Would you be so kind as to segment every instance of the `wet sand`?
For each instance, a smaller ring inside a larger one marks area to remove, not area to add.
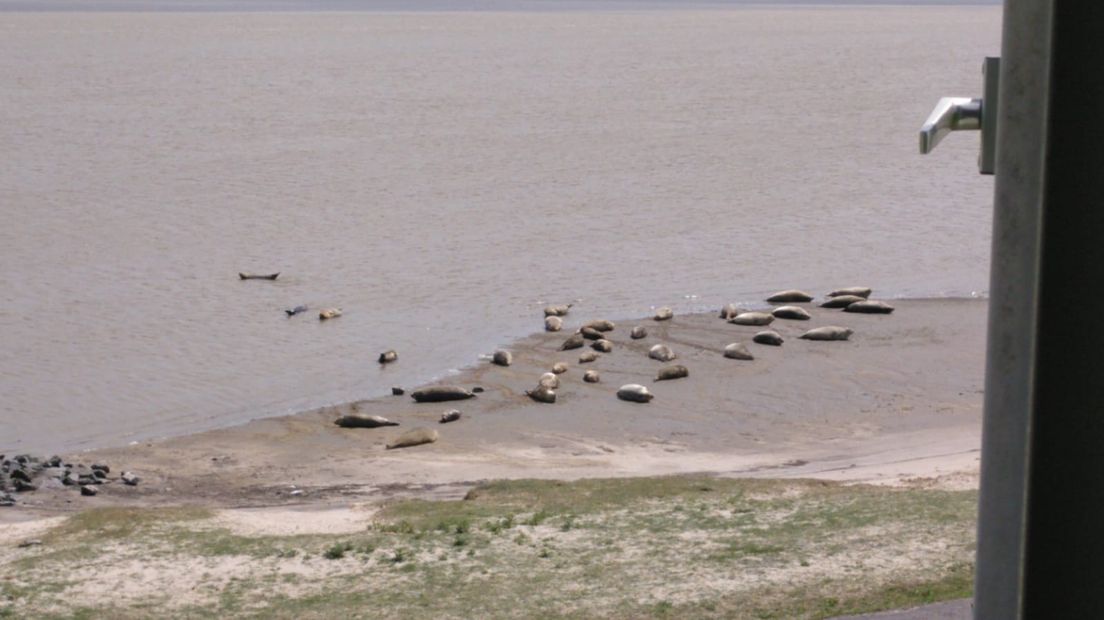
[[[592,363],[578,364],[580,350],[557,350],[578,325],[596,318],[579,307],[566,318],[564,332],[534,334],[510,346],[515,362],[505,368],[484,359],[439,383],[486,389],[468,401],[417,404],[408,396],[387,396],[193,435],[73,455],[73,461],[107,463],[142,475],[140,486],[104,485],[96,498],[83,498],[71,488],[47,488],[20,496],[21,506],[0,512],[3,521],[109,504],[149,505],[194,503],[226,508],[293,504],[320,509],[399,496],[456,497],[477,481],[499,478],[575,478],[707,472],[725,476],[811,477],[893,483],[938,478],[968,486],[976,483],[983,378],[986,302],[977,300],[897,300],[892,315],[858,315],[806,305],[814,317],[809,321],[776,320],[771,326],[786,339],[781,348],[754,344],[750,337],[762,328],[730,325],[712,313],[676,317],[670,321],[620,320],[608,336],[615,348]],[[569,364],[554,404],[535,403],[523,394],[558,360]],[[690,377],[655,383],[655,372],[666,364],[647,358],[648,349],[657,342],[671,345]],[[436,444],[386,451],[385,444],[402,432],[420,426],[436,428],[442,437]],[[342,429],[332,423],[339,415],[353,411],[386,416],[401,426],[373,429]],[[796,338],[806,329],[829,324],[851,327],[856,332],[847,342],[810,342]],[[649,404],[622,402],[614,394],[625,383],[644,383],[656,396]],[[756,359],[742,362],[721,357],[724,345],[744,341]],[[461,421],[438,425],[439,414],[455,407],[464,413]],[[601,384],[584,384],[581,374],[590,368],[601,372]],[[628,332],[637,324],[648,327],[648,338],[632,341]]]

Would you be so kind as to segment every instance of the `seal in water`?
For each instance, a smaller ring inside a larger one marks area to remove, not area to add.
[[[844,296],[857,296],[865,299],[869,297],[872,291],[872,289],[868,287],[850,287],[833,290],[826,296],[830,298]]]
[[[612,352],[613,343],[606,339],[601,339],[596,341],[591,345],[594,350],[606,353]]]
[[[676,358],[676,355],[669,346],[662,344],[657,344],[650,349],[648,354],[650,358],[663,362],[671,361]]]
[[[723,354],[725,358],[741,360],[753,360],[754,358],[745,345],[741,343],[731,343],[724,348]]]
[[[646,403],[653,399],[654,397],[645,386],[637,384],[625,384],[617,392],[617,397],[622,400],[633,402]]]
[[[246,272],[239,272],[239,276],[241,280],[276,280],[280,274],[279,272],[268,274],[257,274]]]
[[[483,387],[478,386],[474,386],[471,391],[475,394],[483,393],[485,391]]]
[[[568,365],[563,362],[556,362],[552,367],[552,372],[556,375],[565,373],[568,369]]]
[[[380,354],[377,361],[381,364],[385,364],[393,362],[397,360],[398,356],[396,351],[392,350],[388,350]]]
[[[728,320],[729,323],[740,325],[753,326],[763,326],[768,325],[774,320],[774,316],[770,314],[762,312],[744,312]]]
[[[580,364],[593,362],[599,358],[599,354],[595,351],[586,351],[579,356],[578,361]]]
[[[335,420],[335,424],[343,428],[374,428],[388,426],[396,426],[399,424],[383,417],[374,415],[354,414],[348,414],[339,417]]]
[[[601,332],[611,331],[615,328],[615,324],[611,321],[607,320],[596,320],[587,323],[583,327],[590,327]]]
[[[578,333],[586,339],[591,340],[598,340],[603,338],[603,333],[593,328],[584,326],[580,329]]]
[[[342,310],[339,308],[328,308],[321,311],[319,315],[319,320],[326,320],[342,316]]]
[[[673,316],[673,310],[668,307],[662,307],[655,312],[654,320],[659,321],[663,321],[671,319]]]
[[[849,305],[856,302],[865,301],[864,297],[852,295],[841,295],[827,300],[820,304],[820,307],[825,308],[845,308]]]
[[[537,384],[542,387],[546,387],[550,389],[556,389],[561,385],[557,375],[551,372],[547,372],[542,374]]]
[[[392,395],[396,396],[400,396],[405,394],[405,390],[402,387],[394,386],[391,389]]]
[[[553,316],[559,317],[566,316],[573,304],[564,304],[562,305],[549,305],[544,308],[544,313],[546,317]]]
[[[551,404],[556,402],[556,393],[553,389],[543,386],[539,386],[535,389],[524,392],[528,396],[533,400],[538,402]]]
[[[689,370],[684,365],[671,365],[660,369],[657,374],[655,381],[671,380],[675,379],[689,377]]]
[[[437,402],[468,399],[474,397],[474,393],[457,386],[432,386],[434,387],[423,388],[412,392],[411,396],[417,402]]]
[[[894,312],[894,307],[882,301],[864,300],[847,305],[844,309],[844,312],[855,313],[878,314],[888,314]]]
[[[291,317],[308,310],[308,305],[299,305],[291,309],[285,309],[285,313],[286,313],[288,317]]]
[[[773,294],[765,300],[768,302],[774,303],[797,302],[807,302],[812,301],[813,296],[803,291],[794,289],[782,291]]]
[[[563,321],[560,317],[554,316],[549,316],[545,318],[545,330],[549,332],[557,332],[561,330],[563,326]]]
[[[574,334],[566,340],[563,343],[560,348],[561,351],[575,349],[583,347],[585,341],[582,334]]]
[[[733,318],[738,315],[746,312],[734,304],[731,303],[726,305],[721,309],[719,317],[726,320]]]
[[[402,434],[394,440],[386,445],[386,449],[393,449],[409,447],[436,442],[439,438],[439,434],[436,430],[420,427]]]
[[[583,378],[584,382],[589,383],[596,383],[600,382],[600,376],[598,372],[594,370],[589,370],[584,373]]]
[[[775,318],[797,320],[808,320],[811,318],[808,312],[802,308],[795,306],[781,306],[774,309],[771,313]]]
[[[507,367],[512,364],[512,353],[504,350],[496,350],[493,355],[492,362],[497,365]]]
[[[841,341],[846,340],[853,334],[853,330],[849,328],[837,326],[824,326],[807,331],[798,338],[802,339],[820,341]]]
[[[451,422],[461,419],[462,413],[458,410],[454,409],[441,414],[439,421],[442,424]]]
[[[753,342],[760,344],[776,346],[780,346],[784,343],[782,337],[776,332],[772,330],[765,330],[755,334],[753,338]]]
[[[632,339],[642,339],[647,337],[647,329],[643,326],[635,326],[631,331],[630,335]]]

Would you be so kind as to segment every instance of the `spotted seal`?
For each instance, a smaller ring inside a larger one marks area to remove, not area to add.
[[[306,311],[309,309],[307,305],[298,305],[293,308],[289,309],[285,309],[285,312],[289,318]]]
[[[357,414],[345,414],[335,420],[336,425],[343,428],[374,428],[400,425],[397,423],[381,416],[373,415]]]
[[[528,396],[534,401],[549,404],[555,403],[556,399],[556,393],[553,389],[543,386],[539,386],[535,389],[524,392]]]
[[[596,383],[600,382],[600,376],[598,372],[594,370],[589,370],[584,373],[583,377],[583,381],[587,383]]]
[[[574,334],[564,341],[560,348],[561,351],[576,349],[583,347],[585,342],[583,334]]]
[[[853,303],[865,301],[865,298],[853,295],[842,295],[828,299],[819,305],[823,308],[844,308]]]
[[[560,381],[556,373],[551,372],[547,372],[542,374],[538,382],[538,386],[546,387],[550,389],[557,389],[560,385]]]
[[[872,292],[872,289],[868,287],[849,287],[845,288],[837,289],[827,294],[827,297],[831,298],[843,296],[857,296],[865,299],[869,297]]]
[[[439,439],[439,435],[436,430],[420,427],[400,435],[391,442],[386,445],[386,449],[393,449],[411,447],[435,442]]]
[[[555,374],[562,374],[566,372],[569,368],[567,364],[563,362],[558,362],[553,365],[551,370]]]
[[[636,326],[631,330],[630,337],[633,339],[642,339],[648,336],[647,329],[643,326]]]
[[[811,318],[809,313],[802,308],[795,306],[781,306],[772,310],[771,314],[776,318],[782,319],[799,320],[808,320]]]
[[[335,318],[342,316],[342,310],[339,308],[326,308],[320,312],[319,317],[320,320],[327,320]]]
[[[649,351],[648,356],[653,359],[663,362],[671,361],[677,357],[673,350],[668,346],[664,344],[655,344]]]
[[[775,317],[771,314],[763,312],[744,312],[728,320],[729,323],[748,326],[763,326],[768,325],[773,322]]]
[[[591,347],[596,351],[607,353],[611,352],[613,347],[613,343],[609,340],[605,339],[601,339],[592,343]]]
[[[551,316],[561,317],[567,315],[573,304],[562,304],[560,305],[550,305],[545,307],[543,311],[546,317]]]
[[[398,356],[396,351],[392,350],[389,350],[382,353],[378,356],[378,363],[383,364],[391,363],[397,360]]]
[[[496,365],[507,367],[512,364],[512,353],[505,350],[497,350],[493,353],[492,362]]]
[[[844,312],[854,313],[877,314],[889,314],[894,311],[894,307],[882,301],[866,300],[852,303],[848,305],[844,308]]]
[[[672,309],[668,307],[663,307],[658,309],[653,317],[655,321],[663,321],[670,320],[674,314]]]
[[[560,317],[556,316],[549,316],[545,318],[545,330],[549,332],[557,332],[561,330],[563,326],[563,321]]]
[[[755,334],[753,338],[753,342],[760,344],[775,346],[780,346],[784,343],[782,337],[776,332],[772,330],[765,330]]]
[[[463,414],[458,410],[454,409],[441,414],[439,421],[439,423],[443,424],[459,420]]]
[[[474,393],[458,386],[434,386],[417,390],[411,393],[412,398],[417,402],[438,402],[469,399],[474,397]]]
[[[627,384],[620,387],[617,393],[617,397],[622,400],[641,403],[647,403],[655,397],[645,386],[637,384]]]
[[[598,340],[603,338],[603,333],[593,328],[584,326],[577,333],[587,340]]]
[[[734,304],[730,303],[721,308],[719,317],[726,320],[727,320],[747,311],[741,309]]]
[[[731,343],[724,348],[723,356],[726,358],[740,360],[753,360],[754,357],[743,343]]]
[[[682,365],[672,365],[661,368],[658,372],[655,381],[662,381],[688,377],[689,373],[688,369]]]
[[[586,351],[579,356],[578,361],[581,364],[593,362],[599,358],[599,353],[595,351]]]
[[[611,331],[615,329],[615,323],[608,320],[594,320],[596,321],[591,321],[585,324],[584,327],[590,327],[601,332]]]
[[[799,336],[800,339],[819,341],[841,341],[848,340],[853,333],[853,329],[837,326],[825,326],[812,329]]]
[[[773,294],[766,299],[767,302],[774,303],[808,302],[813,300],[813,296],[803,291],[794,289],[782,291]]]

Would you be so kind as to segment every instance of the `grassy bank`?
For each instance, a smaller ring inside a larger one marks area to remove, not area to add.
[[[700,476],[606,480],[496,482],[477,487],[463,501],[402,501],[384,507],[365,531],[342,535],[248,536],[234,533],[201,509],[146,511],[107,509],[85,512],[41,536],[41,546],[0,550],[0,617],[107,617],[447,618],[494,617],[529,618],[652,617],[821,618],[968,596],[971,588],[976,492],[841,485],[819,481],[731,480]]]

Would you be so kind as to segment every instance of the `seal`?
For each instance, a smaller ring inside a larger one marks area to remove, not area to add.
[[[539,386],[535,389],[524,392],[528,396],[533,400],[538,402],[551,404],[556,402],[556,392],[552,389],[543,386]]]
[[[780,346],[784,343],[782,337],[776,332],[772,330],[765,330],[755,334],[753,338],[753,342],[760,344],[775,346]]]
[[[561,330],[563,326],[563,320],[556,316],[549,316],[545,318],[545,330],[549,332],[557,332]]]
[[[560,348],[561,351],[581,348],[584,344],[584,338],[582,334],[574,334],[566,340],[563,343]]]
[[[894,307],[882,301],[864,300],[847,305],[844,309],[844,312],[854,313],[877,314],[889,314],[894,311]]]
[[[593,328],[584,326],[577,333],[583,336],[583,338],[590,340],[598,340],[603,338],[603,333]]]
[[[596,321],[591,321],[585,324],[584,327],[590,327],[601,332],[614,331],[615,325],[612,321],[606,320],[594,320]]]
[[[298,305],[291,309],[285,309],[285,313],[286,313],[288,317],[291,317],[308,310],[308,305]]]
[[[670,347],[664,344],[656,344],[650,349],[648,354],[650,358],[663,362],[667,362],[676,358],[676,355]]]
[[[762,312],[744,312],[728,320],[729,323],[740,325],[755,326],[763,326],[768,325],[774,320],[774,316],[770,314]]]
[[[817,341],[842,341],[847,340],[853,334],[853,330],[849,328],[837,326],[825,326],[813,329],[806,332],[798,338],[803,339]]]
[[[782,319],[801,320],[808,320],[811,318],[809,313],[802,308],[795,306],[781,306],[774,309],[771,314],[776,318]]]
[[[622,400],[641,403],[649,403],[654,397],[645,386],[637,384],[627,384],[620,387],[617,393],[617,397]]]
[[[599,354],[595,351],[586,351],[579,356],[578,361],[580,364],[593,362],[599,358]]]
[[[552,372],[556,375],[565,373],[568,369],[568,365],[563,362],[556,362],[552,367]]]
[[[657,374],[655,381],[662,381],[688,377],[689,373],[688,369],[682,365],[671,365],[660,369]]]
[[[393,362],[397,360],[398,356],[396,351],[392,350],[388,350],[388,351],[381,353],[378,358],[378,362],[381,364],[385,364]]]
[[[740,360],[753,360],[754,358],[745,345],[741,343],[731,343],[724,348],[723,356],[726,358]]]
[[[458,410],[454,409],[441,414],[439,421],[439,423],[443,424],[459,420],[463,414]]]
[[[320,320],[326,320],[342,316],[342,310],[339,308],[326,308],[320,312],[319,317]]]
[[[726,320],[727,320],[747,311],[741,309],[735,304],[730,303],[721,308],[719,317]]]
[[[647,329],[643,326],[635,326],[631,331],[630,335],[632,339],[642,339],[647,337]]]
[[[654,320],[658,321],[662,321],[669,320],[674,316],[672,308],[666,307],[662,307],[657,310],[654,316]]]
[[[374,415],[356,414],[348,414],[339,417],[335,421],[336,425],[343,428],[374,428],[388,426],[396,426],[399,424],[383,417]]]
[[[550,389],[556,389],[561,385],[558,377],[554,372],[547,372],[542,374],[537,384],[542,387],[546,387]]]
[[[820,304],[820,307],[825,308],[845,308],[849,305],[856,302],[865,301],[864,297],[852,295],[841,295],[829,299]]]
[[[474,393],[457,386],[433,386],[414,391],[411,395],[416,402],[438,402],[469,399],[474,397]]]
[[[391,389],[392,395],[396,396],[400,396],[405,394],[405,390],[401,387],[397,386],[393,386]]]
[[[239,272],[239,276],[241,280],[276,280],[280,274],[279,272],[268,274],[257,274],[246,272]]]
[[[496,350],[492,357],[492,362],[497,365],[507,367],[512,364],[512,353],[504,350]]]
[[[584,382],[589,383],[596,383],[600,382],[600,376],[598,372],[594,370],[589,370],[584,373],[583,378]]]
[[[393,449],[411,447],[435,442],[439,439],[439,435],[436,430],[420,427],[402,434],[386,445],[386,449]]]
[[[809,302],[813,300],[813,296],[803,291],[794,289],[782,291],[773,294],[765,300],[768,302],[775,303]]]
[[[827,294],[829,298],[844,296],[857,296],[865,299],[869,297],[872,291],[872,289],[868,287],[848,287],[846,288],[837,289]]]
[[[475,386],[470,390],[475,394],[483,393],[485,391],[483,387],[479,386]]]
[[[591,347],[596,351],[607,353],[611,352],[613,347],[613,343],[609,340],[605,339],[600,339],[592,343]]]
[[[544,308],[544,313],[546,317],[553,316],[559,317],[566,316],[573,304],[564,304],[562,305],[549,305]]]

